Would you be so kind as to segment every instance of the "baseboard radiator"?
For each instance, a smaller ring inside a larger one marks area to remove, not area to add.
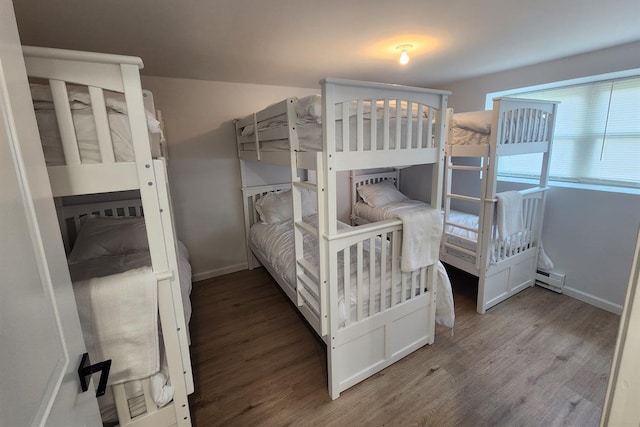
[[[558,293],[563,293],[563,289],[565,281],[565,275],[560,273],[550,272],[538,269],[536,276],[536,284],[540,286]]]

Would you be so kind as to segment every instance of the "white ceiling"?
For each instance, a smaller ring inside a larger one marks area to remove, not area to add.
[[[145,64],[144,75],[306,87],[316,87],[319,80],[327,76],[425,86],[434,86],[458,80],[555,59],[640,40],[640,0],[283,0],[13,0],[23,44],[134,55],[142,58]],[[398,64],[396,45],[413,43],[412,60],[405,68]]]

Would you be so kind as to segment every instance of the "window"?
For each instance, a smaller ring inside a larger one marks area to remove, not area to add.
[[[612,80],[606,80],[531,91],[510,92],[507,96],[525,98],[555,100],[560,101],[550,165],[550,180],[565,181],[589,184],[640,188],[640,76]],[[525,178],[537,176],[542,158],[541,154],[526,155],[500,158],[498,174],[504,176]]]

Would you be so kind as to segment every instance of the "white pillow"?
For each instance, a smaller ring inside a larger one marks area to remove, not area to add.
[[[392,203],[396,203],[408,200],[410,199],[395,188],[395,186],[391,180],[386,180],[378,183],[365,185],[358,187],[358,193],[365,203],[372,207],[378,207],[387,205]]]
[[[111,217],[103,217],[90,215],[82,220],[81,227],[72,250],[67,261],[71,264],[103,256],[118,255],[145,250],[149,250],[148,242],[144,218],[140,217],[131,218]]]
[[[282,222],[293,218],[293,206],[291,189],[287,191],[269,193],[259,198],[255,205],[256,210],[260,216],[262,223],[267,224],[273,224]],[[301,189],[302,217],[314,214],[316,210],[314,199],[306,189]]]

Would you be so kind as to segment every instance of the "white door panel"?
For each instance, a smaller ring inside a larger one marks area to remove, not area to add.
[[[80,359],[85,350],[59,229],[29,92],[23,59],[11,0],[0,0],[0,292],[0,426],[48,425],[53,426],[101,425],[95,394],[92,390],[81,394],[77,370]]]

